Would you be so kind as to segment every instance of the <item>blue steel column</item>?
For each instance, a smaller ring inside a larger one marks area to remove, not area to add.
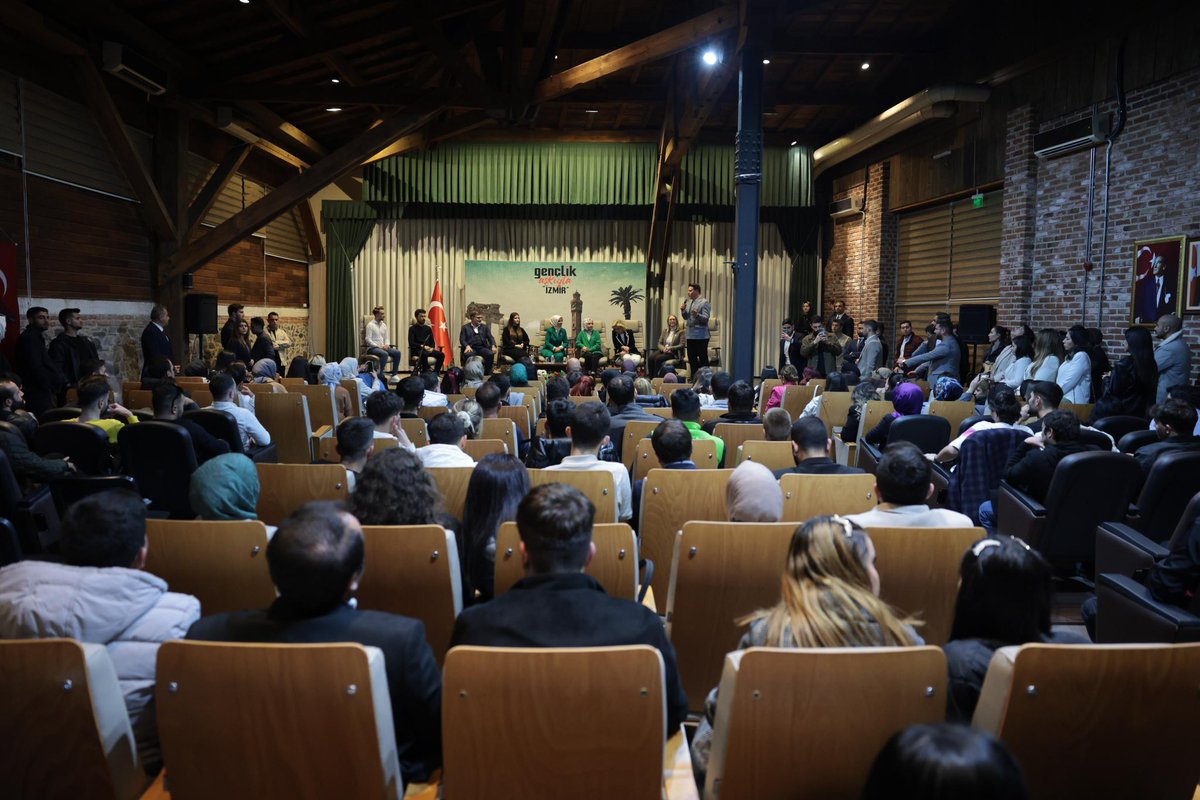
[[[760,195],[762,171],[762,48],[757,32],[751,30],[740,54],[738,127],[735,156],[736,220],[734,280],[735,292],[734,317],[732,325],[730,371],[735,379],[751,381],[755,372],[756,316]]]

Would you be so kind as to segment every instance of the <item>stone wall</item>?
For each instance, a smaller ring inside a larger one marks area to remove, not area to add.
[[[289,335],[293,345],[288,358],[303,356],[307,358],[310,354],[309,329],[309,312],[307,308],[294,308],[251,306],[247,304],[244,310],[247,320],[257,316],[265,318],[272,311],[280,314],[279,324]],[[213,334],[204,336],[205,363],[211,366],[221,350],[220,334]],[[189,335],[189,353],[196,354],[199,336]],[[223,313],[219,318],[219,324],[223,326],[227,318]],[[223,306],[219,311],[224,312]]]

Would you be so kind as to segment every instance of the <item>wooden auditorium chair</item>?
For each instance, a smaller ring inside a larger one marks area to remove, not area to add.
[[[268,525],[278,525],[289,515],[307,502],[319,500],[343,501],[349,496],[346,469],[338,464],[256,464],[261,487],[256,511],[258,519]]]
[[[627,422],[622,435],[622,462],[627,469],[633,470],[633,466],[637,457],[637,450],[639,442],[651,435],[660,423],[660,420],[632,420]]]
[[[805,475],[792,473],[783,475],[780,480],[780,487],[784,497],[783,519],[792,522],[802,522],[812,517],[833,514],[848,515],[867,512],[878,504],[874,492],[875,477],[868,474]]]
[[[563,470],[529,469],[531,487],[551,483],[563,483],[571,485],[580,490],[596,507],[594,523],[614,523],[618,521],[617,512],[616,482],[613,474],[605,470]]]
[[[173,591],[194,595],[199,599],[204,615],[269,607],[277,597],[266,559],[268,537],[265,525],[257,520],[222,521],[149,519],[147,523],[147,554],[145,571],[163,578]]]
[[[502,441],[498,439],[475,439],[465,441],[462,445],[463,451],[477,462],[487,455],[492,454],[509,454],[508,446]]]
[[[753,461],[762,464],[772,471],[791,468],[796,465],[791,441],[747,440],[738,450],[736,457],[736,464],[746,461]]]
[[[301,394],[284,393],[278,394],[259,394],[255,399],[255,415],[270,435],[273,443],[277,445],[277,457],[280,462],[286,464],[311,464],[314,458],[315,445],[312,441],[314,431],[308,409],[307,398]]]
[[[425,469],[433,478],[443,499],[448,514],[455,519],[463,519],[466,495],[469,483],[474,467],[467,467],[431,467]]]
[[[593,543],[596,549],[595,555],[584,571],[596,579],[609,595],[635,600],[638,592],[638,553],[635,536],[631,527],[624,522],[593,525]],[[515,522],[505,522],[500,527],[496,541],[494,596],[498,596],[509,590],[525,573],[521,557],[519,531]]]
[[[661,463],[649,439],[643,438],[636,443],[636,451],[632,467],[632,480],[645,477],[651,469],[660,468]],[[716,442],[711,440],[693,440],[691,460],[696,464],[697,469],[718,469],[718,464],[716,457]]]

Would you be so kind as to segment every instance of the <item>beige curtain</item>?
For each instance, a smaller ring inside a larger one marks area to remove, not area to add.
[[[436,275],[440,274],[447,319],[454,343],[465,312],[465,261],[488,260],[645,262],[647,223],[639,221],[563,221],[418,219],[381,221],[352,266],[355,310],[358,319],[379,303],[387,308],[392,339],[406,349],[407,331],[413,309],[428,307]],[[734,260],[734,223],[674,222],[663,308],[677,308],[685,297],[688,282],[699,283],[712,304],[712,316],[721,320],[717,340],[722,348],[722,363],[727,365],[733,306],[733,274],[726,262]],[[777,361],[778,326],[787,309],[789,260],[775,225],[761,225],[755,372]]]

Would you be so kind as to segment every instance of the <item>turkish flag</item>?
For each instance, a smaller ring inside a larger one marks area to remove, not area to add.
[[[454,364],[453,355],[440,286],[440,279],[435,284],[429,305],[429,319],[433,332],[434,341],[438,349],[442,351],[445,357],[444,366],[448,367]]]

